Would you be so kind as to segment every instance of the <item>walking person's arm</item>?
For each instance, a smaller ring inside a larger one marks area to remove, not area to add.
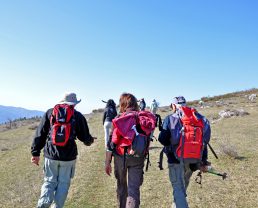
[[[204,144],[202,157],[202,161],[201,168],[200,168],[202,172],[207,172],[208,170],[208,166],[212,165],[211,164],[208,160],[208,150],[207,146],[210,140],[211,136],[211,131],[210,124],[207,118],[203,117],[204,126],[203,135]]]
[[[105,109],[102,120],[103,125],[104,125],[107,113],[106,109]]]
[[[31,158],[31,162],[34,164],[39,165],[40,155],[41,149],[43,149],[45,145],[46,141],[49,131],[50,126],[49,115],[51,114],[51,110],[48,110],[44,115],[42,118],[40,123],[36,130],[34,138],[32,143],[31,150],[32,157]]]
[[[162,127],[162,131],[161,129],[158,139],[158,141],[164,146],[169,146],[171,144],[170,139],[171,136],[169,128],[168,129],[169,123],[169,117],[166,117],[164,120]]]
[[[105,171],[107,175],[111,176],[112,170],[111,162],[112,160],[112,152],[108,151],[106,151],[105,167]]]
[[[76,115],[76,135],[79,140],[82,141],[85,145],[90,146],[94,141],[94,139],[98,139],[96,137],[92,137],[89,131],[88,125],[86,120],[84,116],[79,112],[77,110]]]

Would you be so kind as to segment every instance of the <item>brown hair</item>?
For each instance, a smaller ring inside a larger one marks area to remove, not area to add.
[[[126,111],[128,109],[132,110],[133,111],[138,111],[139,109],[136,97],[133,95],[129,93],[124,93],[120,96],[119,105],[120,109],[120,113],[122,113]]]

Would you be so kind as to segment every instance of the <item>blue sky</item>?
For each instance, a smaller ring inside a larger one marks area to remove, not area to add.
[[[131,92],[139,99],[144,97],[148,105],[154,97],[162,105],[168,105],[173,96],[184,95],[188,101],[198,99],[204,96],[218,95],[230,92],[258,87],[258,0],[209,0],[191,0],[187,1],[165,0],[132,0],[128,1],[114,0],[74,0],[46,0],[42,1],[28,0],[0,0],[0,89],[0,105],[17,106],[45,111],[61,99],[63,92],[74,91],[82,101],[76,108],[84,113],[88,113],[95,109],[104,107],[101,99],[113,98],[117,103],[121,92]]]

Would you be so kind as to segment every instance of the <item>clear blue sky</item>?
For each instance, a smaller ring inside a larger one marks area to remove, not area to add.
[[[73,90],[82,101],[76,108],[84,113],[88,113],[93,109],[104,107],[101,99],[113,98],[117,103],[121,92],[131,92],[138,98],[144,97],[149,105],[154,97],[162,105],[169,105],[170,101],[174,96],[183,95],[189,100],[199,99],[204,96],[220,95],[229,92],[248,89],[258,86],[258,0],[197,0],[182,1],[174,0],[132,0],[128,1],[114,0],[46,0],[42,1],[28,0],[0,0],[0,98],[0,105],[17,106],[44,111],[60,100],[64,92]]]

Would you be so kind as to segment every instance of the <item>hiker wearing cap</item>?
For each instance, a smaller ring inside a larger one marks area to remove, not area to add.
[[[112,171],[111,164],[112,156],[114,156],[114,172],[117,182],[117,199],[119,208],[138,208],[140,204],[140,187],[143,182],[143,174],[144,162],[149,143],[147,140],[149,137],[150,133],[153,129],[144,128],[141,124],[141,119],[144,115],[151,116],[152,126],[155,129],[155,117],[149,112],[140,112],[135,96],[129,93],[123,93],[120,97],[119,103],[120,109],[119,115],[113,120],[113,127],[108,144],[108,148],[106,152],[105,167],[105,172],[110,176]],[[141,148],[136,148],[137,144],[141,144],[136,142],[135,148],[132,147],[132,143],[138,139],[147,142],[142,144]]]
[[[183,96],[179,96],[172,99],[171,107],[173,113],[165,118],[163,122],[162,131],[160,132],[158,140],[164,146],[163,150],[166,154],[168,159],[169,176],[173,191],[173,207],[182,208],[186,208],[188,207],[186,191],[191,176],[194,170],[200,169],[205,172],[209,163],[207,161],[207,145],[210,139],[211,132],[208,120],[193,108],[186,106],[186,101]],[[163,169],[161,163],[159,169]],[[194,149],[192,144],[195,144]]]
[[[67,93],[61,101],[53,108],[46,111],[36,131],[31,148],[31,153],[32,155],[31,162],[39,166],[39,164],[41,149],[44,149],[44,182],[41,189],[41,194],[36,207],[43,208],[50,207],[53,201],[54,203],[52,207],[60,208],[63,207],[67,196],[70,184],[71,178],[73,178],[75,171],[75,166],[77,154],[78,154],[75,140],[77,138],[86,145],[90,146],[93,142],[95,138],[90,135],[86,119],[80,112],[73,108],[82,100],[77,100],[76,93]]]
[[[156,128],[158,125],[158,121],[160,121],[159,124],[161,121],[161,119],[160,115],[156,114],[158,109],[158,104],[154,98],[153,100],[150,107],[150,112],[154,114],[156,117]],[[151,139],[153,137],[154,131],[151,133]]]
[[[105,135],[105,146],[107,149],[107,145],[109,138],[109,136],[112,125],[112,121],[117,115],[116,105],[113,99],[110,99],[106,102],[104,101],[102,101],[106,103],[107,104],[106,105],[103,116],[103,123]]]

